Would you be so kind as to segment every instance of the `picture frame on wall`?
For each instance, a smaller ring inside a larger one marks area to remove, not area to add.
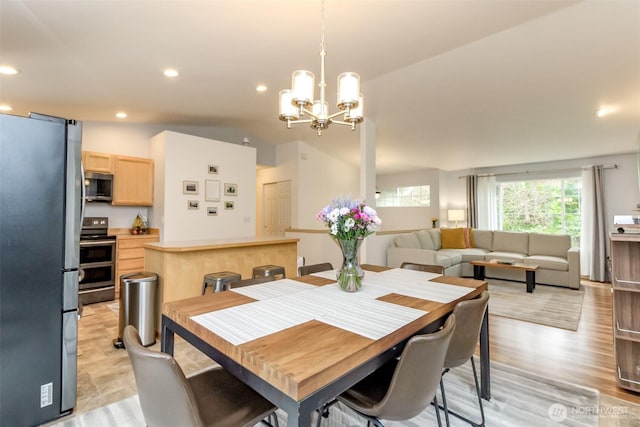
[[[226,201],[224,202],[225,208],[225,210],[233,210],[235,205],[233,201]]]
[[[210,207],[212,206],[208,207],[207,208],[207,215],[210,216],[216,216],[218,215],[217,210],[219,208],[215,207]]]
[[[237,184],[227,183],[224,184],[225,191],[225,195],[230,196],[236,196],[237,194]]]
[[[220,180],[205,180],[205,201],[214,202],[220,201]]]
[[[219,169],[218,165],[208,165],[208,172],[209,174],[213,174],[217,175],[219,170]]]
[[[199,190],[199,186],[198,181],[185,181],[187,180],[183,181],[183,194],[192,194],[197,195]]]
[[[195,210],[199,209],[199,201],[197,200],[189,200],[187,203],[187,205],[189,210]]]

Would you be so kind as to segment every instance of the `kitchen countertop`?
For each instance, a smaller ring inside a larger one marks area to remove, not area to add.
[[[297,238],[267,237],[239,238],[219,239],[197,240],[188,241],[168,242],[148,243],[144,245],[145,248],[162,252],[190,252],[241,247],[262,246],[296,243],[300,240]]]
[[[134,235],[130,233],[131,228],[108,228],[108,234],[117,236],[119,238],[141,238],[153,236],[159,236],[159,229],[155,228],[150,228],[146,234],[138,234]]]

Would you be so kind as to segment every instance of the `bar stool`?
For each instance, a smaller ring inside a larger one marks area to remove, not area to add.
[[[283,279],[286,278],[285,272],[285,268],[283,266],[273,265],[262,265],[253,268],[252,278],[271,276],[281,275]]]
[[[211,286],[213,292],[220,292],[226,289],[229,283],[240,280],[241,279],[241,275],[237,273],[228,271],[224,271],[220,272],[210,273],[204,276],[202,292],[203,296],[206,292],[207,287]]]

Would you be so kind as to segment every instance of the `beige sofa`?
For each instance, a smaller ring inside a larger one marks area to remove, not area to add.
[[[560,286],[578,289],[580,284],[580,256],[578,248],[572,248],[570,236],[532,233],[495,231],[471,229],[465,244],[451,244],[451,229],[446,229],[444,249],[440,229],[427,229],[401,235],[395,238],[387,250],[387,267],[398,267],[404,262],[412,262],[426,264],[437,264],[445,267],[445,274],[468,277],[473,277],[473,266],[469,263],[474,260],[487,260],[498,259],[539,266],[536,272],[536,283]],[[487,267],[485,271],[486,277],[510,280],[525,281],[524,272],[508,269]]]

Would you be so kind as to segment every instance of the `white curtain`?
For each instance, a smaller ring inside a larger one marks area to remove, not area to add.
[[[581,246],[580,250],[581,266],[581,274],[588,276],[590,280],[603,282],[607,281],[606,254],[606,247],[607,243],[603,191],[603,169],[600,165],[583,169],[582,175],[583,183],[581,234]]]
[[[484,177],[479,177],[477,185],[477,228],[487,230],[496,230],[498,226],[496,191],[496,180],[494,176],[488,176]]]

